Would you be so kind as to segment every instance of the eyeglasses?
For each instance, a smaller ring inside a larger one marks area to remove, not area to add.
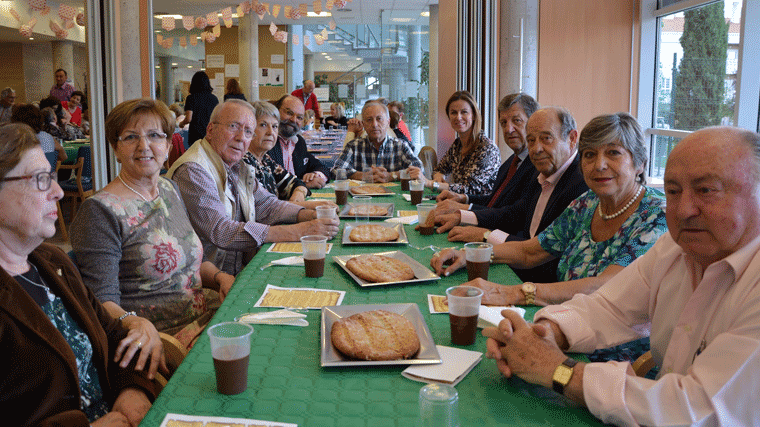
[[[135,133],[130,133],[123,135],[118,138],[118,141],[123,142],[126,144],[131,145],[138,143],[141,138],[145,138],[151,143],[166,143],[167,137],[166,133],[152,131],[146,135],[142,135]]]
[[[232,122],[227,124],[218,122],[213,122],[220,125],[226,126],[227,130],[232,133],[235,134],[239,133],[242,128],[244,135],[247,139],[251,139],[253,137],[254,131],[250,128],[236,122]]]
[[[25,180],[35,178],[38,190],[42,191],[46,191],[50,189],[52,181],[57,181],[57,171],[52,171],[50,172],[41,172],[31,175],[27,175],[15,177],[7,177],[0,179],[0,182],[10,181]]]

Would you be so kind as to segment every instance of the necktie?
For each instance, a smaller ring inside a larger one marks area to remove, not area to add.
[[[506,177],[487,205],[487,207],[492,208],[505,188],[516,172],[519,161],[519,156],[515,155],[511,163]]]

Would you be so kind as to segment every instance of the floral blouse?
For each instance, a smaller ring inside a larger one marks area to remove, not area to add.
[[[450,191],[462,194],[487,194],[491,192],[501,163],[500,152],[497,146],[481,132],[478,136],[478,145],[472,152],[465,156],[461,156],[462,146],[461,138],[457,138],[439,162],[434,171],[449,176],[448,182]]]
[[[152,322],[159,331],[174,334],[207,312],[206,300],[201,286],[200,267],[203,260],[203,249],[186,213],[185,207],[173,183],[167,179],[158,178],[159,197],[151,201],[129,200],[105,191],[98,192],[83,203],[71,226],[71,241],[76,260],[84,281],[102,302],[112,301],[127,311],[133,311]]]
[[[537,236],[542,248],[553,255],[560,257],[557,275],[559,281],[566,281],[599,275],[607,266],[614,264],[626,266],[645,253],[667,229],[664,209],[665,201],[650,188],[646,188],[645,194],[637,209],[623,224],[613,237],[605,241],[595,242],[591,235],[591,220],[596,213],[599,202],[598,197],[590,190],[573,201],[568,207],[553,223]]]
[[[243,158],[244,163],[248,165],[256,178],[268,192],[275,195],[282,200],[289,200],[295,189],[300,186],[306,188],[306,184],[301,180],[289,172],[276,162],[266,153],[261,161],[255,158],[250,152],[246,152]],[[311,195],[311,191],[307,189],[307,196]]]

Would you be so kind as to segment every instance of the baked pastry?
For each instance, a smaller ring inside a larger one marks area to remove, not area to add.
[[[384,216],[388,215],[388,206],[370,205],[361,205],[359,206],[354,206],[349,209],[348,215],[355,215],[380,216]]]
[[[360,186],[354,187],[351,190],[353,194],[379,194],[388,192],[383,186],[371,185],[364,185]]]
[[[413,324],[406,318],[399,314],[382,310],[375,310],[355,314],[337,321],[332,325],[331,334],[331,340],[334,347],[343,354],[356,359],[378,361],[404,359],[414,356],[420,348],[420,342]]]
[[[374,224],[367,224],[363,225],[357,226],[350,231],[349,238],[352,242],[383,242],[394,241],[398,239],[399,235],[398,231],[393,228]]]
[[[409,265],[404,262],[397,259],[380,255],[366,254],[352,258],[347,261],[346,266],[353,274],[366,281],[374,283],[385,282],[393,282],[411,280],[415,278],[414,272]]]

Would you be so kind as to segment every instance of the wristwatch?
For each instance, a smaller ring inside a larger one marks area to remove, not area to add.
[[[555,370],[552,378],[553,384],[553,390],[560,394],[564,394],[564,389],[570,381],[574,372],[574,367],[578,362],[572,358],[568,358],[560,364]]]
[[[434,191],[438,191],[440,186],[440,183],[436,181],[433,181],[432,187]]]
[[[531,305],[535,303],[536,287],[534,283],[530,282],[525,282],[521,289],[525,297],[525,305]]]
[[[489,237],[491,233],[491,230],[486,230],[483,235],[483,241],[486,242],[487,242]]]
[[[391,172],[391,181],[397,181],[399,178],[399,174],[396,172]]]

